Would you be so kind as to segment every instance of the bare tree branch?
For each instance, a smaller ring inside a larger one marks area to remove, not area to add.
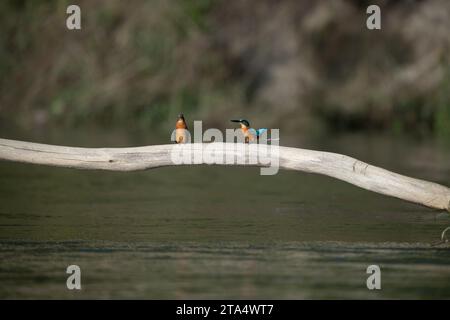
[[[294,170],[325,175],[341,180],[371,191],[423,205],[432,208],[450,211],[450,189],[442,185],[397,174],[344,155],[333,153],[294,148],[262,145],[223,143],[217,142],[213,143],[176,145],[160,145],[126,148],[84,148],[48,145],[4,139],[0,139],[0,160],[6,160],[27,163],[71,168],[119,171],[131,171],[178,165],[187,165],[216,164],[267,167],[271,160],[272,165],[279,160],[279,167],[283,169]],[[191,163],[187,164],[174,161],[174,155],[179,155],[180,151]],[[229,164],[220,161],[213,163],[210,158],[222,160],[228,157],[236,159],[235,163]],[[256,163],[251,161],[257,159]]]

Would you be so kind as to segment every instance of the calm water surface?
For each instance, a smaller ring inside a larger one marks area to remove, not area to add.
[[[428,209],[372,193],[330,178],[296,172],[282,171],[277,176],[260,176],[257,168],[194,167],[190,168],[164,168],[142,172],[124,173],[84,171],[0,162],[0,298],[271,298],[450,298],[450,246],[436,244],[442,230],[450,224],[448,216]],[[446,148],[429,141],[414,142],[406,140],[355,136],[349,136],[309,142],[286,139],[283,144],[344,153],[397,172],[450,185],[450,154]],[[59,135],[45,138],[25,137],[32,141],[84,146],[128,146],[154,143],[141,137],[99,137],[95,141],[83,135],[66,137]],[[66,290],[66,267],[72,264],[80,265],[82,272],[82,290],[77,292]],[[366,287],[366,267],[372,264],[380,265],[382,272],[382,291],[369,291]]]

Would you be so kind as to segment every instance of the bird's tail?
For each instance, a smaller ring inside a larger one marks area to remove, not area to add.
[[[256,135],[258,138],[264,133],[268,131],[268,129],[266,128],[263,128],[255,130],[256,131]],[[266,142],[267,141],[269,142],[272,141],[279,141],[279,138],[267,138]]]

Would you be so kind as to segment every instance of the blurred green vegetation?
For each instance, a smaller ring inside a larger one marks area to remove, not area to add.
[[[434,115],[434,120],[435,132],[443,138],[450,138],[450,67],[446,69],[446,74],[444,80],[441,85],[437,93],[433,102],[436,106],[436,111]]]
[[[164,126],[182,110],[190,115],[202,109],[205,103],[213,103],[216,96],[227,96],[227,85],[213,83],[215,78],[220,78],[220,64],[212,53],[199,58],[190,46],[191,42],[197,41],[198,33],[206,27],[206,15],[212,1],[196,1],[170,2],[152,1],[129,7],[121,3],[104,1],[93,4],[87,1],[78,3],[82,9],[82,31],[68,31],[65,27],[67,1],[8,1],[2,3],[0,8],[2,24],[0,60],[1,79],[1,113],[3,117],[25,125],[35,122],[56,123],[66,126],[81,125],[92,122],[107,125],[117,125],[131,123],[141,126]]]
[[[162,131],[172,127],[177,113],[184,112],[189,120],[202,119],[215,126],[226,126],[230,117],[247,117],[263,126],[271,126],[293,131],[309,131],[316,127],[338,130],[380,130],[417,135],[435,135],[444,139],[450,138],[450,82],[448,57],[450,45],[450,18],[437,21],[433,15],[450,11],[450,3],[431,1],[412,4],[408,1],[400,1],[394,5],[386,1],[379,1],[384,16],[382,32],[372,32],[365,29],[365,1],[343,1],[310,3],[304,0],[275,3],[267,0],[240,2],[201,0],[135,1],[131,4],[120,1],[56,1],[9,0],[0,2],[0,123],[11,122],[26,128],[37,126],[55,126],[67,127],[91,125],[126,126]],[[65,27],[66,9],[69,4],[79,4],[82,10],[82,30],[70,31]]]

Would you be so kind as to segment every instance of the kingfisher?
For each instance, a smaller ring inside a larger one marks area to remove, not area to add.
[[[261,135],[268,130],[267,128],[255,129],[251,128],[250,125],[249,121],[245,119],[234,119],[229,121],[233,122],[240,123],[242,134],[243,132],[245,144],[246,143],[250,143],[248,142],[258,140]]]
[[[187,131],[188,129],[183,113],[180,113],[178,116],[175,128],[176,129],[175,138],[175,142],[179,144],[186,143],[187,143]]]

